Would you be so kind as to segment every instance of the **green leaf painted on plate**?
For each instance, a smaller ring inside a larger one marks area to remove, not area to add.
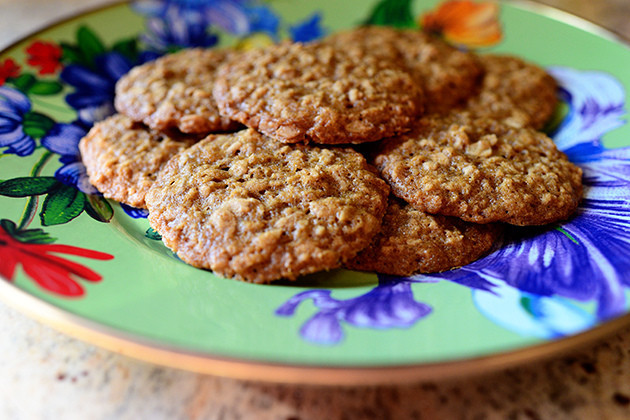
[[[62,62],[69,64],[86,64],[83,56],[80,50],[77,46],[63,42],[61,43],[62,53]]]
[[[391,26],[399,28],[416,28],[417,24],[413,16],[411,9],[411,0],[382,0],[373,8],[371,13],[365,23],[371,25]]]
[[[530,298],[526,296],[522,296],[520,300],[521,307],[530,315],[535,318],[535,315],[532,307],[532,303]]]
[[[0,195],[12,197],[25,197],[44,194],[48,193],[61,183],[53,177],[21,177],[10,179],[0,183]]]
[[[30,111],[24,115],[23,124],[23,132],[27,135],[31,136],[32,138],[39,139],[46,135],[51,128],[55,125],[55,121],[49,117],[41,113],[37,112]]]
[[[24,73],[16,77],[11,79],[11,83],[19,90],[24,93],[27,93],[34,83],[35,83],[36,79],[34,75],[30,73]]]
[[[36,80],[27,91],[28,94],[41,95],[53,95],[58,93],[62,91],[63,87],[59,82],[55,81],[48,81]]]
[[[124,39],[115,43],[112,48],[112,50],[117,52],[121,54],[127,58],[132,61],[136,61],[138,54],[138,44],[137,39],[133,38],[128,39]]]
[[[83,57],[88,63],[93,64],[95,57],[106,52],[106,48],[94,31],[87,26],[81,26],[77,32],[77,39],[78,47]]]
[[[40,80],[34,75],[30,73],[24,73],[19,76],[11,79],[11,82],[17,89],[26,94],[45,95],[51,95],[59,93],[62,89],[62,85],[57,81],[50,81]]]
[[[32,229],[20,230],[15,223],[7,219],[2,219],[0,222],[0,226],[13,238],[21,242],[36,244],[47,244],[55,242],[56,238],[50,236],[48,233],[41,229]]]
[[[151,227],[149,227],[145,233],[145,236],[150,239],[155,240],[161,240],[162,238],[160,234],[155,230]]]
[[[85,208],[86,213],[91,217],[97,221],[106,223],[110,221],[113,216],[114,212],[112,207],[109,203],[104,197],[96,195],[86,195]]]
[[[78,216],[84,209],[87,195],[74,188],[64,184],[60,184],[49,193],[44,201],[40,215],[41,225],[46,226],[56,225],[66,223]]]

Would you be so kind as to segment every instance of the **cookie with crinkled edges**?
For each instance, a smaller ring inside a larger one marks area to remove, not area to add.
[[[345,268],[399,276],[408,276],[419,273],[441,272],[468,264],[478,259],[491,249],[502,230],[500,224],[477,224],[466,222],[457,218],[439,215],[432,215],[418,210],[403,201],[391,196],[381,229],[370,245],[345,264]]]
[[[126,115],[135,121],[142,122],[154,129],[161,130],[176,128],[185,133],[205,134],[237,129],[241,125],[220,114],[212,95],[217,67],[227,59],[238,53],[228,49],[211,49],[195,48],[183,50],[163,56],[154,61],[143,64],[134,68],[117,82],[116,87],[115,106],[117,111]]]
[[[364,26],[334,34],[327,38],[323,42],[343,49],[350,54],[361,59],[367,56],[375,56],[382,60],[395,63],[408,72],[417,83],[423,88],[427,112],[445,112],[453,106],[462,104],[466,99],[474,94],[483,72],[482,67],[474,54],[456,49],[437,37],[418,30],[404,30],[381,26]]]
[[[338,267],[366,246],[379,229],[387,204],[388,186],[358,152],[348,148],[321,148],[295,144],[283,144],[250,129],[232,134],[212,135],[172,158],[161,172],[146,198],[151,226],[160,233],[165,244],[183,260],[191,265],[212,270],[221,276],[259,283],[266,283],[280,279],[293,280],[302,275]]]
[[[475,118],[464,112],[455,112],[445,117],[421,118],[413,130],[397,138],[384,140],[373,161],[392,188],[393,194],[407,201],[420,211],[458,217],[470,222],[485,223],[501,221],[517,225],[541,225],[568,218],[576,209],[582,196],[581,169],[569,161],[566,155],[557,149],[552,140],[544,134],[530,128],[513,127],[491,119]]]
[[[358,59],[339,48],[315,42],[306,44],[300,43],[284,43],[250,51],[234,59],[229,60],[219,68],[214,94],[221,113],[279,141],[287,143],[310,142],[326,144],[344,144],[370,142],[406,131],[422,110],[423,95],[420,88],[407,73],[391,63],[372,57]]]
[[[147,192],[152,185],[161,167],[174,155],[195,143],[200,138],[176,133],[165,133],[149,129],[145,126],[135,122],[123,115],[117,114],[95,124],[87,134],[79,143],[79,148],[90,182],[106,197],[139,208],[146,208],[144,199]]]
[[[557,93],[557,84],[554,78],[541,67],[517,57],[507,55],[485,54],[478,57],[484,69],[484,77],[481,83],[478,93],[471,97],[464,108],[477,117],[484,118],[501,119],[504,123],[517,127],[529,126],[540,130],[554,113],[558,102]]]

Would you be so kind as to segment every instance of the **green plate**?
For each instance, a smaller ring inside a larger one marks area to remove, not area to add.
[[[315,383],[366,383],[402,381],[467,374],[548,355],[601,336],[629,321],[630,253],[630,129],[626,123],[626,91],[630,85],[630,50],[615,38],[585,22],[553,10],[522,3],[475,3],[474,8],[455,2],[389,0],[240,2],[235,0],[197,1],[154,0],[106,7],[51,26],[11,46],[0,54],[0,275],[0,297],[42,321],[94,343],[141,359],[201,372],[262,380]],[[492,254],[466,267],[435,275],[391,277],[340,270],[309,276],[291,284],[255,285],[224,279],[180,262],[158,239],[142,212],[101,198],[86,181],[76,144],[92,123],[111,113],[114,81],[135,65],[181,47],[231,45],[243,48],[275,42],[284,38],[306,41],[364,23],[431,29],[461,48],[515,54],[547,68],[558,81],[562,104],[547,131],[563,151],[584,170],[585,197],[576,215],[568,222],[536,229],[510,229]],[[488,25],[487,16],[497,18]]]

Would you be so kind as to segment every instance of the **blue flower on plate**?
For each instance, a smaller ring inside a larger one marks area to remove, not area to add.
[[[290,26],[289,30],[292,40],[298,42],[309,42],[320,38],[324,36],[326,32],[321,24],[322,17],[320,13],[314,13],[303,21],[295,25]]]
[[[208,21],[205,16],[203,8],[188,7],[184,4],[180,4],[173,2],[163,2],[164,10],[160,10],[154,15],[148,17],[146,22],[147,32],[140,37],[147,45],[151,49],[162,52],[166,52],[187,47],[210,47],[215,45],[218,41],[218,35],[208,32]],[[138,10],[142,11],[141,6]]]
[[[140,208],[133,207],[123,203],[119,203],[124,212],[129,216],[136,219],[143,218],[147,218],[148,216],[148,210]]]
[[[81,121],[76,121],[72,123],[57,123],[53,127],[41,140],[42,146],[55,153],[60,155],[59,160],[63,165],[55,171],[55,178],[65,184],[73,187],[86,194],[97,195],[101,194],[89,181],[85,167],[81,160],[80,152],[78,146],[80,139],[86,135],[89,128],[83,125]],[[148,214],[147,210],[133,207],[120,203],[123,210],[132,218],[146,218]]]
[[[74,87],[75,91],[66,96],[66,102],[77,112],[80,123],[90,127],[95,122],[102,120],[115,112],[114,105],[115,88],[116,82],[134,66],[156,59],[160,55],[151,51],[141,51],[134,63],[118,51],[110,51],[95,57],[93,66],[87,66],[79,64],[70,64],[63,69],[60,75],[61,80],[67,84]]]
[[[32,154],[36,146],[35,140],[24,132],[23,125],[25,115],[31,111],[31,104],[27,96],[15,89],[5,86],[0,86],[0,147],[6,147],[4,154],[14,154],[20,156],[26,156]]]
[[[277,37],[280,23],[280,19],[272,9],[265,5],[258,2],[238,0],[140,0],[133,3],[134,10],[143,15],[147,16],[147,32],[140,37],[150,48],[162,52],[166,52],[188,47],[210,47],[216,45],[219,40],[216,28],[233,35],[242,37],[259,32],[266,33],[273,38]]]
[[[93,67],[89,67],[79,64],[71,64],[65,67],[61,73],[60,77],[62,81],[74,87],[75,91],[66,96],[66,102],[77,111],[79,119],[82,123],[90,125],[107,117],[115,112],[113,103],[115,92],[115,85],[118,79],[131,69],[132,63],[122,54],[115,52],[108,52],[95,58]]]
[[[393,281],[391,282],[381,282],[378,286],[367,293],[348,300],[339,300],[331,297],[331,290],[310,290],[297,294],[276,310],[276,315],[283,316],[292,316],[299,305],[309,299],[320,310],[301,327],[300,334],[307,341],[318,344],[327,345],[335,344],[342,340],[344,336],[342,322],[360,328],[386,329],[393,328],[408,328],[431,312],[431,308],[425,304],[414,300],[409,281]]]
[[[280,25],[280,19],[274,11],[265,5],[258,5],[255,4],[247,6],[247,4],[243,9],[245,15],[248,23],[246,29],[239,35],[248,35],[254,33],[265,33],[269,35],[273,38],[277,37]]]
[[[569,113],[553,137],[560,148],[583,169],[584,198],[575,216],[567,221],[546,229],[511,229],[496,252],[458,271],[431,276],[449,280],[464,279],[473,283],[482,281],[491,284],[490,291],[475,290],[473,296],[476,304],[482,312],[499,324],[509,324],[510,329],[525,334],[524,324],[510,320],[510,315],[526,310],[530,320],[529,333],[543,337],[563,335],[590,327],[596,323],[622,314],[627,308],[625,288],[630,286],[627,274],[630,266],[630,148],[606,149],[600,139],[607,132],[623,124],[625,93],[623,87],[609,75],[595,72],[581,72],[564,68],[551,68],[551,72],[561,85],[561,95],[570,106]],[[594,304],[594,315],[590,315],[575,303]],[[527,305],[531,308],[537,305],[538,311],[528,311]],[[501,306],[496,303],[497,297],[503,297]],[[514,298],[516,292],[522,298]]]
[[[570,220],[551,226],[528,228],[508,228],[502,240],[488,256],[459,269],[436,274],[399,277],[379,276],[379,285],[365,295],[344,301],[332,301],[336,307],[353,306],[369,294],[371,303],[395,313],[397,302],[406,302],[400,308],[410,307],[414,301],[410,284],[430,282],[449,281],[471,289],[473,301],[478,310],[494,322],[522,335],[550,338],[576,333],[625,312],[627,307],[626,290],[630,285],[630,204],[630,147],[607,149],[602,142],[602,135],[626,123],[621,119],[625,112],[625,92],[619,82],[608,74],[597,72],[584,72],[566,68],[549,69],[559,83],[561,96],[569,108],[567,116],[552,135],[561,150],[583,169],[584,198],[577,212]],[[340,342],[344,336],[329,326],[329,305],[317,305],[320,311],[307,321],[300,333],[305,340],[330,344]],[[295,296],[278,310],[280,315],[291,315],[299,303],[310,296],[328,297],[322,301],[328,304],[330,291],[320,290]],[[378,318],[368,314],[378,314],[382,310],[375,307],[365,313],[364,327],[383,328]],[[393,289],[399,290],[396,302],[388,297]],[[412,317],[416,322],[427,315]],[[349,322],[344,316],[339,321]]]
[[[97,189],[91,185],[87,176],[86,169],[81,160],[80,153],[78,147],[79,141],[87,134],[87,129],[78,122],[72,123],[57,123],[52,128],[41,140],[41,144],[49,150],[60,155],[59,161],[63,164],[55,173],[55,178],[67,185],[74,187],[87,194],[99,194]]]

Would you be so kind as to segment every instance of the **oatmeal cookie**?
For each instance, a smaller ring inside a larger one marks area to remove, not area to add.
[[[161,234],[165,244],[183,260],[193,266],[210,269],[223,276],[258,283],[265,283],[279,279],[294,279],[301,275],[338,267],[367,245],[379,229],[387,204],[389,188],[358,152],[348,148],[322,148],[280,143],[250,129],[236,133],[210,136],[170,160],[147,195],[150,225]]]
[[[212,90],[215,80],[216,68],[229,57],[237,54],[231,50],[208,49],[197,48],[184,50],[164,56],[154,61],[135,67],[118,81],[116,87],[115,108],[135,121],[140,121],[152,128],[160,130],[176,128],[185,133],[206,133],[237,129],[240,125],[230,119],[220,115],[212,95]]]
[[[444,117],[422,118],[411,132],[397,138],[385,140],[381,149],[376,154],[374,162],[392,188],[393,194],[409,202],[420,211],[459,217],[467,221],[481,223],[501,221],[517,225],[541,225],[568,218],[576,209],[582,194],[581,169],[569,162],[565,154],[559,151],[549,137],[530,128],[515,128],[490,119],[473,118],[468,113],[454,113]]]
[[[199,140],[192,137],[179,134],[168,134],[152,130],[122,115],[118,114],[95,124],[89,132],[79,143],[79,148],[90,182],[106,197],[136,207],[145,208],[144,196],[155,180],[157,173],[170,157]]]
[[[370,57],[359,60],[337,48],[322,43],[283,43],[266,48],[249,51],[236,59],[230,60],[219,68],[214,94],[221,113],[279,141],[287,143],[310,142],[329,144],[358,143],[373,141],[406,131],[422,110],[422,92],[408,74],[389,62]]]
[[[401,30],[380,26],[366,26],[334,34],[323,42],[336,46],[361,59],[368,55],[376,56],[381,60],[396,63],[410,74],[417,83],[421,85],[425,93],[427,112],[444,112],[454,106],[461,103],[474,93],[482,75],[482,68],[474,54],[458,50],[436,37],[418,30]]]
[[[474,261],[483,255],[491,248],[501,231],[499,224],[476,224],[463,221],[457,218],[439,215],[433,215],[423,212],[392,196],[383,220],[381,231],[377,234],[370,245],[345,264],[345,268],[401,276],[409,276],[416,273],[426,273],[439,272],[462,266]]]
[[[517,127],[530,126],[540,130],[550,118],[556,108],[558,101],[556,93],[557,87],[556,81],[543,69],[536,65],[513,56],[488,54],[478,56],[485,70],[485,74],[479,92],[468,101],[465,108],[476,116],[483,118],[501,119],[507,124]]]

